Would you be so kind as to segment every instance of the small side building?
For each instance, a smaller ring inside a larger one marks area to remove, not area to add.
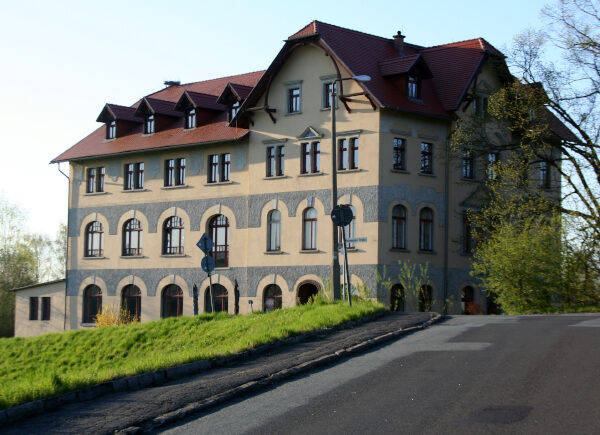
[[[59,280],[31,285],[11,290],[15,295],[15,337],[29,337],[54,332],[61,332],[65,330],[65,303],[66,283],[66,279]]]

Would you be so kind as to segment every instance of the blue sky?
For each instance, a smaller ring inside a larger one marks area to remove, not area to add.
[[[0,143],[2,154],[0,161],[0,194],[29,212],[29,230],[54,235],[60,222],[67,222],[67,181],[49,161],[99,126],[95,120],[106,102],[129,105],[141,97],[162,88],[164,80],[196,81],[266,69],[287,38],[314,19],[389,38],[400,29],[408,42],[428,46],[482,36],[501,50],[510,46],[513,36],[525,28],[540,25],[540,10],[549,1],[535,0],[476,1],[472,0],[453,1],[312,1],[293,2],[277,1],[111,1],[16,1],[0,0],[0,100]]]

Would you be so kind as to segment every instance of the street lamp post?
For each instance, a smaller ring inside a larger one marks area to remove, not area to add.
[[[371,77],[366,75],[360,75],[356,76],[343,78],[337,78],[332,82],[330,103],[331,113],[331,148],[332,170],[331,208],[332,212],[337,205],[338,194],[337,193],[337,151],[336,118],[337,88],[337,83],[346,80],[354,80],[358,82],[366,82],[371,80]],[[341,299],[340,282],[340,268],[338,252],[338,228],[332,220],[333,237],[332,238],[332,275],[333,299],[337,300]]]

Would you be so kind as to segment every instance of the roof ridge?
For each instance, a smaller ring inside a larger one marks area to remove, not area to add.
[[[177,86],[182,87],[203,83],[225,79],[229,79],[231,78],[245,76],[253,74],[262,73],[266,72],[266,70],[259,70],[245,73],[237,74],[209,79],[192,82],[184,83]],[[150,97],[153,95],[163,91],[168,88],[161,89],[146,95],[141,98]],[[234,82],[228,81],[231,83],[236,83]]]
[[[422,51],[432,50],[437,49],[447,48],[452,45],[459,44],[467,42],[475,41],[477,40],[482,48],[482,50],[485,50],[481,42],[482,39],[485,40],[481,37],[477,37],[475,38],[465,39],[463,40],[446,43],[423,48]],[[494,48],[495,49],[496,48],[492,46],[492,48]]]

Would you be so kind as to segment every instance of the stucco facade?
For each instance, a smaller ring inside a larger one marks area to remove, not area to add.
[[[29,337],[54,332],[62,332],[65,328],[65,279],[46,283],[33,285],[13,290],[15,293],[15,336],[20,337]]]

